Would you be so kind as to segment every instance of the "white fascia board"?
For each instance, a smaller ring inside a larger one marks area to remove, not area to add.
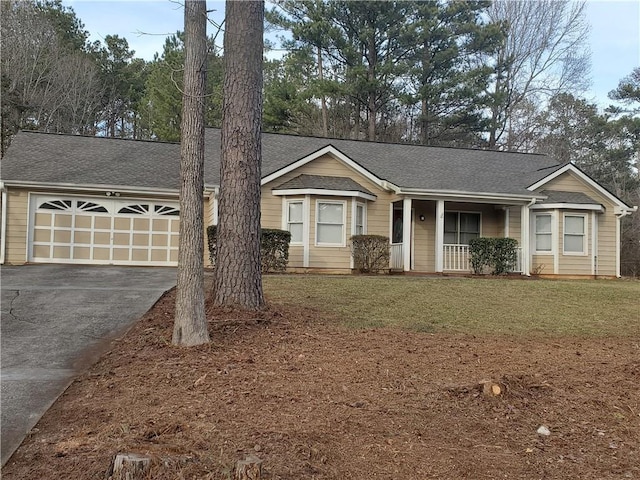
[[[523,195],[517,194],[502,194],[487,192],[472,192],[449,190],[425,190],[414,188],[401,188],[397,193],[402,194],[416,196],[426,196],[447,199],[456,198],[468,201],[476,201],[479,203],[489,200],[496,201],[511,201],[518,204],[529,203],[533,200],[544,199],[548,197],[540,194]]]
[[[272,194],[278,196],[308,195],[340,196],[343,197],[354,197],[361,198],[372,201],[376,201],[377,197],[373,195],[358,191],[348,191],[332,190],[307,188],[308,189],[294,189],[276,190],[272,190]]]
[[[573,173],[586,183],[595,189],[601,194],[613,202],[623,211],[634,211],[634,209],[625,204],[625,203],[610,192],[571,163],[569,163],[535,183],[526,188],[532,192],[533,191],[538,189],[559,176],[569,171]]]
[[[173,196],[177,197],[180,192],[176,189],[170,189],[146,187],[136,187],[117,185],[74,184],[68,183],[55,183],[33,182],[21,182],[5,181],[5,185],[10,187],[25,188],[32,188],[52,190],[75,191],[87,191],[96,192],[115,191],[123,193],[136,194],[155,194],[167,196]]]
[[[393,189],[393,185],[386,181],[377,177],[331,145],[327,145],[321,149],[288,165],[273,173],[262,178],[261,185],[264,185],[286,174],[291,172],[304,165],[327,154],[330,154],[350,167],[378,186],[384,189]]]
[[[584,210],[595,211],[600,213],[604,213],[605,209],[602,205],[596,204],[584,204],[562,203],[554,203],[552,204],[537,204],[530,207],[532,209],[554,209],[577,210]]]

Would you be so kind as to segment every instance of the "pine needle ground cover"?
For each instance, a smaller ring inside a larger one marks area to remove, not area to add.
[[[260,314],[207,308],[212,344],[189,349],[170,347],[175,294],[169,292],[89,370],[80,375],[34,429],[2,471],[4,479],[105,479],[116,453],[139,453],[153,458],[147,479],[229,479],[236,461],[251,453],[263,460],[263,479],[426,479],[496,478],[603,479],[640,478],[640,332],[638,314],[640,282],[577,282],[391,277],[325,277],[276,275],[264,280],[271,307]],[[488,379],[500,386],[500,395],[486,395],[480,386]]]

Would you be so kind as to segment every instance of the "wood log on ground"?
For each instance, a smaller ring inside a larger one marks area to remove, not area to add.
[[[110,480],[134,480],[143,479],[146,472],[150,467],[151,463],[151,459],[150,457],[133,453],[121,453],[116,455],[113,466],[113,473]]]
[[[500,396],[503,390],[501,386],[497,383],[490,380],[486,380],[479,383],[482,387],[482,391],[485,396],[492,397]]]
[[[234,477],[234,480],[260,480],[262,471],[262,460],[255,455],[251,454],[244,459],[236,462]]]

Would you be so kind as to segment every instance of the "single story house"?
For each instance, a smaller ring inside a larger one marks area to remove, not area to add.
[[[289,267],[293,271],[351,272],[352,265],[349,240],[352,235],[365,233],[389,236],[391,243],[390,269],[407,272],[469,272],[469,240],[476,237],[512,237],[518,241],[519,260],[515,270],[525,275],[620,276],[620,218],[636,211],[572,164],[561,164],[544,155],[343,140],[264,133],[263,138],[262,191],[261,219],[263,227],[285,229],[292,232]],[[177,265],[179,214],[178,198],[180,146],[172,143],[54,134],[23,131],[16,135],[2,163],[1,263],[18,264],[42,262],[131,265]],[[219,187],[220,129],[207,129],[204,203],[206,224],[216,224]]]

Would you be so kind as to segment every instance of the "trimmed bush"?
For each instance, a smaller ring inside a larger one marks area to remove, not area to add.
[[[351,248],[354,261],[354,268],[361,273],[378,273],[382,270],[389,269],[389,263],[390,254],[389,245],[389,238],[384,236],[376,235],[356,235],[351,237]]]
[[[276,229],[261,229],[261,260],[263,273],[276,272],[281,272],[285,271],[288,263],[289,250],[289,246],[292,234],[288,231]]]
[[[517,249],[518,243],[515,239],[509,238],[494,238],[484,237],[470,240],[469,245],[471,266],[474,273],[479,274],[483,272],[486,266],[493,269],[491,275],[500,275],[512,271],[516,264],[517,260]]]
[[[263,273],[275,272],[285,271],[288,263],[289,245],[291,237],[291,233],[287,231],[275,229],[261,229],[261,268]],[[217,225],[212,225],[207,227],[207,233],[210,261],[214,266],[217,252]]]

